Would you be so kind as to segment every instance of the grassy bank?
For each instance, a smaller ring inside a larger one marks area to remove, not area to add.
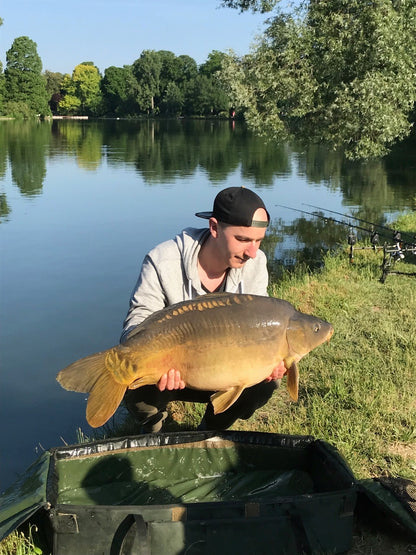
[[[291,301],[299,310],[319,316],[333,324],[335,332],[330,342],[317,348],[300,362],[300,381],[299,400],[296,404],[290,400],[284,378],[281,388],[267,405],[261,409],[248,421],[239,421],[234,427],[238,429],[290,434],[309,434],[328,441],[336,446],[344,456],[358,478],[386,475],[398,475],[416,480],[416,277],[389,274],[384,284],[380,283],[382,254],[370,250],[356,251],[354,264],[349,264],[347,247],[343,252],[326,255],[323,270],[313,274],[303,271],[285,276],[280,282],[271,286],[269,294]],[[194,427],[199,420],[202,407],[176,403],[172,408],[174,418],[187,427]],[[416,232],[416,213],[402,218],[398,225],[404,231]],[[394,268],[404,272],[416,272],[410,256]]]

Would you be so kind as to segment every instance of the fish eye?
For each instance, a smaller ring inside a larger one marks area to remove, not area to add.
[[[319,331],[321,327],[319,323],[316,323],[314,327],[314,332],[318,332]]]

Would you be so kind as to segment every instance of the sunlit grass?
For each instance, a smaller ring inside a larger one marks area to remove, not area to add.
[[[0,543],[0,555],[40,555],[43,553],[41,549],[35,545],[32,535],[32,526],[26,536],[23,532],[18,531],[14,531],[6,538]]]

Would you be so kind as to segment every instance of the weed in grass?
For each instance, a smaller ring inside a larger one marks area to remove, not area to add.
[[[38,547],[35,544],[33,540],[33,530],[34,526],[31,526],[27,535],[19,531],[14,531],[1,542],[0,543],[0,555],[42,555],[43,551]]]

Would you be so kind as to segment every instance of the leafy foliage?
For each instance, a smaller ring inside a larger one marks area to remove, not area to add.
[[[113,66],[111,66],[105,70],[104,78],[101,83],[101,87],[105,106],[105,112],[119,115],[134,114],[138,109],[137,99],[138,91],[138,84],[133,74],[131,66],[125,66],[121,68]]]
[[[50,114],[46,89],[45,81],[41,73],[42,69],[42,63],[37,51],[37,44],[24,35],[15,39],[11,47],[6,54],[6,60],[7,66],[5,72],[5,78],[6,100],[16,102],[24,102],[29,108],[31,114],[48,115]]]
[[[250,9],[254,12],[266,13],[271,11],[275,5],[280,1],[278,0],[222,0],[222,6],[227,7],[238,9],[242,12]]]
[[[385,0],[311,0],[306,11],[287,15],[279,14],[271,20],[263,38],[251,54],[240,59],[230,54],[224,65],[222,77],[236,105],[245,110],[247,121],[256,131],[266,136],[281,137],[292,135],[301,140],[330,143],[336,149],[341,147],[349,158],[366,158],[384,155],[392,144],[408,135],[411,128],[410,120],[416,97],[416,6],[414,2]]]

